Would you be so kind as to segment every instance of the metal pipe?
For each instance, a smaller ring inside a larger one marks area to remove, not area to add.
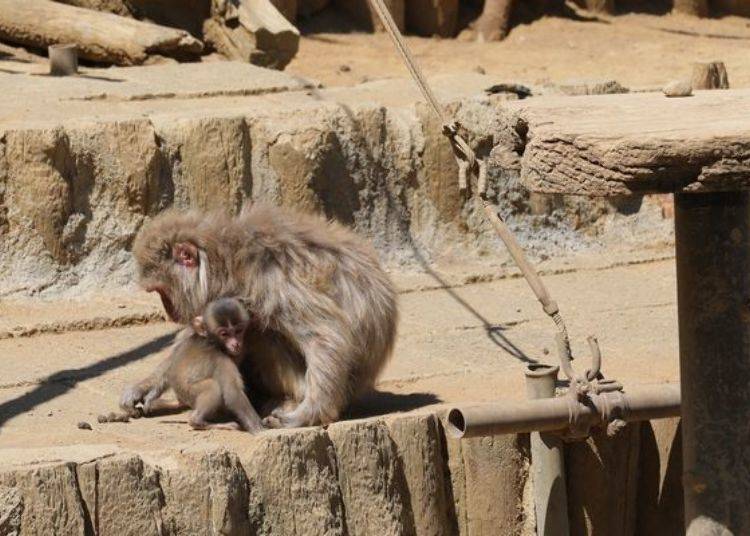
[[[562,439],[555,434],[532,432],[530,436],[532,477],[536,517],[537,536],[568,536],[569,532],[564,462]],[[555,398],[555,388],[559,367],[539,364],[530,364],[525,372],[527,397],[532,400]]]
[[[48,52],[50,67],[50,74],[54,76],[67,76],[77,74],[78,70],[78,64],[77,49],[75,44],[56,44],[48,46]]]
[[[750,534],[750,465],[747,448],[750,443],[750,288],[750,192],[723,192],[717,193],[675,195],[675,220],[681,384],[683,389],[684,411],[682,426],[686,533],[690,535],[727,534]]]
[[[614,417],[629,422],[680,416],[680,390],[677,384],[665,384],[626,393],[618,392],[609,392],[589,395],[585,404],[567,396],[555,398],[526,401],[503,401],[463,408],[454,408],[448,411],[445,426],[451,437],[460,438],[519,433],[552,431],[568,429],[573,419],[591,426],[607,422]]]

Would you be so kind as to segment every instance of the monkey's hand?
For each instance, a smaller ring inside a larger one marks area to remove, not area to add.
[[[147,388],[138,383],[127,387],[123,392],[120,399],[120,406],[122,410],[132,417],[137,418],[142,416],[148,413],[149,405],[159,396],[155,392],[155,388]]]

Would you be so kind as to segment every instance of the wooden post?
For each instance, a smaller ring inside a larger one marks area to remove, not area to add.
[[[709,9],[708,0],[674,0],[673,7],[673,11],[699,17],[707,17],[709,14]]]
[[[482,42],[489,41],[498,41],[504,39],[510,31],[510,18],[515,4],[515,0],[485,0],[484,8],[480,17],[474,22],[473,26],[477,33],[477,40]]]
[[[693,65],[692,87],[695,89],[729,89],[728,77],[724,63],[719,61],[712,62],[698,62]]]

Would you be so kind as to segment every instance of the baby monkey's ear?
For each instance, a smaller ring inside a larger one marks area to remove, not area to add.
[[[206,325],[202,316],[198,316],[193,319],[191,323],[194,330],[198,335],[203,337],[207,337],[208,333]]]

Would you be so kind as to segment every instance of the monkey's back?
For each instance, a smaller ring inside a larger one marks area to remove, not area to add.
[[[277,297],[293,296],[291,289],[300,290],[306,296],[322,295],[317,304],[313,298],[300,309],[292,298],[286,305],[292,310],[288,322],[298,321],[300,315],[318,315],[333,304],[335,311],[325,310],[340,319],[349,337],[353,354],[350,359],[349,376],[352,381],[351,391],[358,391],[369,387],[390,356],[395,340],[398,317],[396,289],[381,265],[374,250],[367,241],[351,230],[335,222],[327,222],[318,216],[290,211],[280,207],[261,204],[246,208],[235,222],[248,235],[244,242],[252,242],[250,256],[264,255],[273,260],[263,267],[268,271],[275,261],[280,277],[266,279],[280,282],[277,287],[261,289],[256,300],[270,309],[279,305],[271,302]],[[248,285],[252,287],[259,277],[248,277]]]

